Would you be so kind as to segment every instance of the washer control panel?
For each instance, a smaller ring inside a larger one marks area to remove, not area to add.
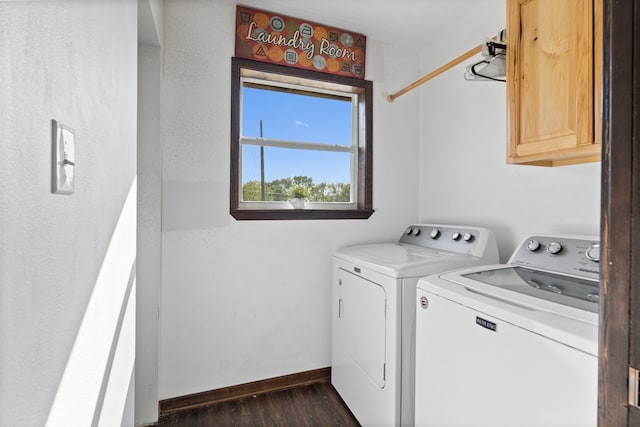
[[[488,242],[495,241],[495,238],[490,230],[480,227],[459,226],[430,224],[419,224],[408,226],[397,243],[425,247],[440,250],[481,256]]]
[[[573,236],[534,235],[525,239],[518,249],[512,256],[508,263],[515,264],[531,268],[546,270],[561,273],[594,279],[599,279],[600,244],[597,238]]]

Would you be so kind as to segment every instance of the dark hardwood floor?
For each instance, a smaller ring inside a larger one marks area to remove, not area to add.
[[[258,427],[262,426],[277,427],[328,427],[335,426],[356,427],[360,425],[329,382],[321,382],[280,391],[272,392],[239,399],[171,413],[161,416],[158,426],[177,427],[208,427],[212,426],[231,427]]]

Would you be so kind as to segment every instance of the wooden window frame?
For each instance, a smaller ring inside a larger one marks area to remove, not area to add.
[[[373,85],[371,81],[254,61],[232,57],[231,106],[230,196],[230,214],[237,220],[304,220],[327,219],[367,219],[373,214],[372,203],[372,175],[373,151],[372,140],[373,126],[372,122],[373,110]],[[240,126],[241,108],[240,101],[241,77],[249,75],[259,77],[266,74],[272,78],[281,76],[284,81],[294,81],[298,79],[312,80],[320,89],[324,85],[342,85],[360,93],[358,105],[358,164],[356,173],[357,187],[355,194],[355,208],[351,209],[248,209],[240,207],[240,143],[241,131]]]

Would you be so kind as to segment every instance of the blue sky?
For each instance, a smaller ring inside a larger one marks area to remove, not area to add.
[[[351,103],[346,101],[244,87],[243,92],[243,137],[258,137],[260,133],[260,119],[263,123],[263,134],[264,138],[346,145],[351,145]],[[299,175],[311,176],[316,184],[323,182],[350,182],[350,157],[348,153],[323,152],[265,147],[265,181],[271,181],[277,179]],[[245,146],[243,154],[244,167],[243,172],[243,181],[260,180],[260,170],[259,146]]]

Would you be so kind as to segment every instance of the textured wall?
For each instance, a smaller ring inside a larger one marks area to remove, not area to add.
[[[138,281],[136,358],[141,362],[136,367],[136,422],[147,422],[156,420],[158,407],[158,323],[161,274],[161,224],[162,150],[160,135],[160,90],[161,50],[160,46],[139,45],[138,128],[138,234],[137,245],[138,249],[137,276]]]
[[[490,82],[470,82],[463,79],[465,66],[483,58],[479,55],[424,84],[420,94],[421,121],[420,134],[420,161],[425,167],[420,168],[420,219],[425,220],[476,223],[492,228],[496,233],[502,261],[506,261],[515,248],[528,234],[545,232],[598,235],[600,214],[600,163],[595,163],[551,168],[506,164],[506,83]],[[480,43],[483,36],[493,36],[505,25],[505,4],[501,3],[499,8],[486,9],[486,16],[475,16],[486,23],[486,32],[474,38],[453,39],[446,45],[436,46],[429,53],[422,56],[422,67],[425,73],[437,68],[451,59]]]
[[[64,0],[53,2],[0,2],[0,160],[0,384],[0,426],[42,426],[49,417],[50,425],[85,426],[102,419],[107,424],[124,416],[127,393],[132,391],[133,347],[135,316],[135,270],[136,78],[137,2],[133,0],[94,2]],[[51,194],[51,119],[58,119],[75,130],[76,140],[75,193],[69,196]],[[130,412],[123,419],[125,426],[134,423]]]
[[[164,0],[140,0],[138,4],[138,160],[137,165],[139,190],[138,195],[137,264],[136,358],[140,363],[136,364],[135,381],[135,417],[136,425],[143,425],[157,420],[158,410],[158,376],[159,298],[161,278],[161,224],[162,150],[160,134],[160,80],[162,56],[163,25]]]
[[[230,59],[233,53],[235,3],[231,1],[170,0],[165,3],[164,48],[162,86],[163,187],[163,268],[161,300],[160,399],[323,367],[330,366],[330,317],[331,257],[336,247],[368,241],[396,240],[406,224],[417,220],[417,161],[411,153],[417,153],[418,97],[412,94],[392,106],[384,99],[383,91],[398,87],[416,77],[417,57],[399,49],[390,49],[379,41],[369,39],[367,49],[367,78],[374,81],[374,213],[367,221],[235,221],[229,214]],[[278,12],[288,14],[287,7],[279,7]],[[315,16],[300,16],[311,20]]]

